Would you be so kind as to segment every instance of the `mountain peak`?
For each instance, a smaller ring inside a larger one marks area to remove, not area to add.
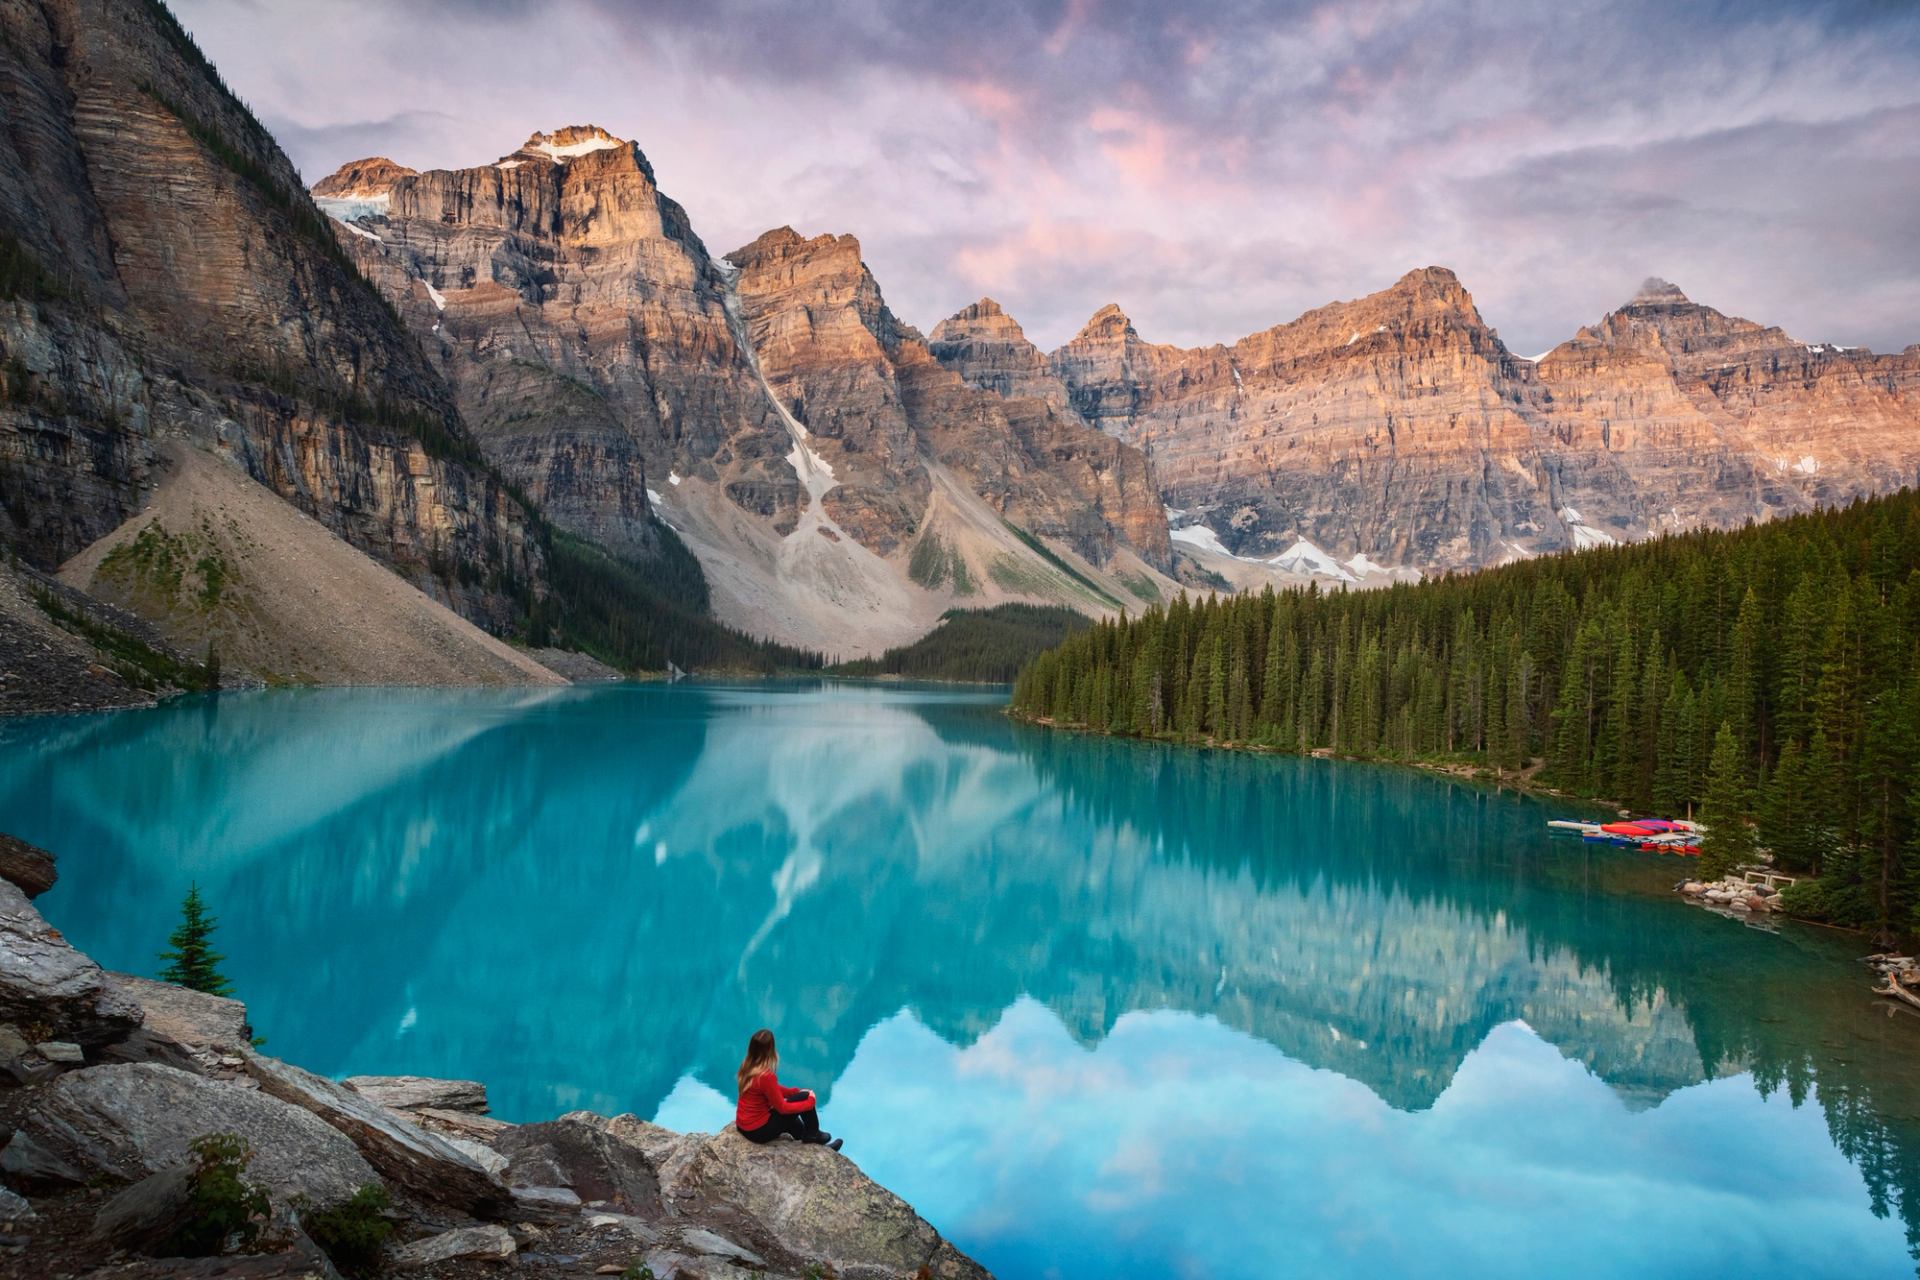
[[[1097,310],[1076,337],[1075,341],[1090,339],[1112,339],[1130,335],[1137,336],[1130,319],[1117,303],[1108,303]]]
[[[985,297],[954,313],[936,325],[928,337],[935,345],[981,341],[1011,343],[1031,348],[1020,325],[993,298]]]
[[[375,156],[347,162],[312,186],[311,191],[316,197],[342,199],[362,199],[375,198],[389,192],[394,182],[403,177],[416,176],[418,171],[398,164],[385,156]]]
[[[597,151],[632,146],[630,142],[616,137],[596,124],[565,126],[550,133],[536,132],[513,154],[540,155],[556,163],[563,164],[576,157]]]
[[[1687,304],[1690,300],[1676,285],[1659,277],[1648,277],[1628,305],[1664,305]]]

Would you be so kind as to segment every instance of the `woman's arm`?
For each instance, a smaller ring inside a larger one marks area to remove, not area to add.
[[[766,1071],[759,1077],[756,1083],[771,1109],[781,1114],[797,1114],[813,1108],[814,1102],[811,1094],[800,1090],[802,1097],[798,1099],[789,1099],[789,1092],[781,1087],[773,1071]]]

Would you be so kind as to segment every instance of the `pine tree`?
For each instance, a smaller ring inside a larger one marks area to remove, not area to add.
[[[228,996],[233,986],[220,972],[218,966],[226,958],[210,948],[209,941],[218,921],[207,912],[196,884],[192,884],[182,903],[182,923],[169,937],[170,950],[161,953],[160,958],[168,963],[158,977],[163,981],[215,996]]]
[[[1720,877],[1752,859],[1755,852],[1754,835],[1745,818],[1751,799],[1738,736],[1730,720],[1723,720],[1715,737],[1700,817],[1707,830],[1702,842],[1702,873],[1710,877]]]

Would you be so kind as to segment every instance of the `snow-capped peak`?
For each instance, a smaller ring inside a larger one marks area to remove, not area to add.
[[[569,126],[551,133],[534,133],[522,148],[520,152],[542,155],[562,165],[570,159],[597,151],[614,149],[628,144],[595,125],[582,126]]]

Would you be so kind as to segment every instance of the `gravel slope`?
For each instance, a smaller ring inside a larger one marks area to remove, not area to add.
[[[285,683],[429,685],[565,684],[565,679],[438,603],[220,458],[181,443],[163,447],[168,472],[143,510],[62,566],[61,581],[148,619],[179,648],[198,656],[213,644],[225,669]]]

